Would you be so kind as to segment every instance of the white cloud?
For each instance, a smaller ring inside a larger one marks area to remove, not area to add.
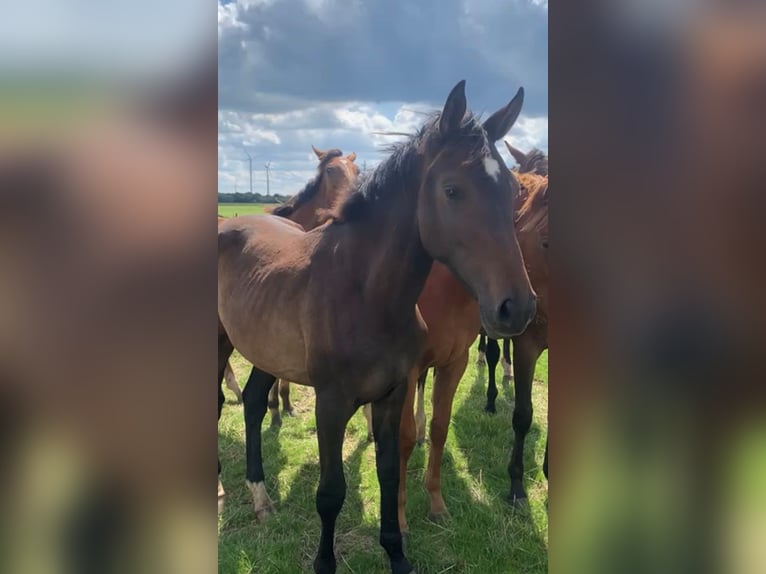
[[[374,0],[338,2],[334,0],[239,0],[218,8],[219,42],[219,158],[219,190],[225,192],[249,189],[248,166],[243,145],[254,158],[253,190],[265,191],[264,162],[271,161],[271,192],[294,194],[315,174],[316,159],[310,148],[340,148],[344,153],[357,152],[357,163],[372,168],[385,157],[384,146],[402,138],[375,132],[414,133],[425,119],[425,113],[435,111],[457,79],[466,78],[469,106],[475,111],[491,112],[507,102],[521,84],[526,90],[524,113],[506,138],[520,149],[547,148],[547,0],[425,0],[415,3]],[[513,165],[502,143],[497,150]]]
[[[421,103],[401,104],[386,114],[380,105],[351,102],[341,105],[323,104],[300,110],[271,114],[254,114],[229,110],[219,112],[219,190],[225,192],[242,191],[249,190],[249,172],[244,148],[254,157],[253,191],[264,192],[266,183],[264,163],[271,161],[271,192],[290,195],[298,192],[315,173],[316,159],[311,150],[312,144],[321,149],[336,147],[346,153],[357,152],[357,163],[372,168],[386,156],[382,148],[387,144],[400,140],[400,136],[384,135],[378,132],[414,133],[433,109]],[[541,148],[547,151],[547,118],[522,116],[505,139],[521,149]],[[509,166],[514,164],[503,145],[497,146]]]

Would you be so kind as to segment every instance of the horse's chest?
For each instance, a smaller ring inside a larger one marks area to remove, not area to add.
[[[350,332],[341,338],[336,345],[325,345],[312,349],[310,360],[310,375],[318,389],[322,385],[322,381],[340,380],[362,402],[371,402],[386,394],[394,385],[403,383],[421,351],[424,337],[420,331],[416,329],[402,329],[396,336],[379,336]]]

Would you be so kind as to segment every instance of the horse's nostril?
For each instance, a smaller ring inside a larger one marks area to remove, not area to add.
[[[513,308],[513,301],[509,298],[504,301],[500,306],[498,312],[498,317],[499,321],[503,323],[507,323],[511,321]]]

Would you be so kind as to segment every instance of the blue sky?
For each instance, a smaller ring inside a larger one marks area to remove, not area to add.
[[[316,160],[310,145],[358,153],[357,163],[372,168],[386,156],[381,147],[397,138],[372,134],[376,131],[412,132],[422,121],[423,113],[439,109],[453,85],[462,78],[467,81],[466,91],[470,109],[486,115],[507,103],[521,85],[527,92],[521,118],[506,139],[523,150],[535,146],[548,150],[547,0],[240,0],[218,4],[219,90],[219,192],[247,191],[250,184],[245,149],[254,157],[253,191],[265,192],[265,162],[271,162],[271,193],[295,194],[315,172]],[[514,165],[502,144],[497,147],[510,165]]]

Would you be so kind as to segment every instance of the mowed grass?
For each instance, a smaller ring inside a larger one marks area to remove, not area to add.
[[[278,204],[243,203],[242,203],[218,203],[218,214],[224,217],[233,217],[238,215],[259,214],[266,213],[266,210],[277,206]]]
[[[544,353],[538,363],[533,395],[535,412],[533,424],[525,444],[525,484],[529,498],[529,508],[513,509],[505,500],[511,484],[506,470],[513,438],[511,422],[513,402],[513,385],[503,378],[500,364],[496,372],[500,392],[494,417],[484,412],[487,367],[476,365],[476,344],[472,346],[470,363],[457,391],[442,469],[443,494],[451,515],[448,521],[439,525],[428,521],[428,498],[423,483],[429,445],[416,448],[408,466],[407,513],[410,531],[404,548],[417,574],[498,573],[547,573],[548,520],[547,515],[547,483],[541,471],[547,431],[547,405],[548,353]],[[319,476],[313,389],[292,385],[291,396],[298,416],[284,419],[279,431],[270,428],[270,414],[264,421],[264,461],[267,489],[278,511],[264,523],[255,523],[250,494],[245,485],[244,419],[242,406],[231,404],[233,396],[224,385],[226,400],[219,425],[219,450],[222,466],[222,481],[227,494],[224,512],[219,518],[219,573],[224,574],[285,574],[313,572],[312,563],[319,539],[320,521],[315,509],[315,494]],[[348,492],[336,527],[336,551],[339,573],[389,574],[388,562],[379,542],[379,489],[375,469],[375,448],[366,441],[366,424],[360,409],[349,422],[344,447],[344,466]],[[249,364],[235,352],[231,360],[242,387],[249,373]],[[427,416],[430,422],[432,373],[426,387]]]

